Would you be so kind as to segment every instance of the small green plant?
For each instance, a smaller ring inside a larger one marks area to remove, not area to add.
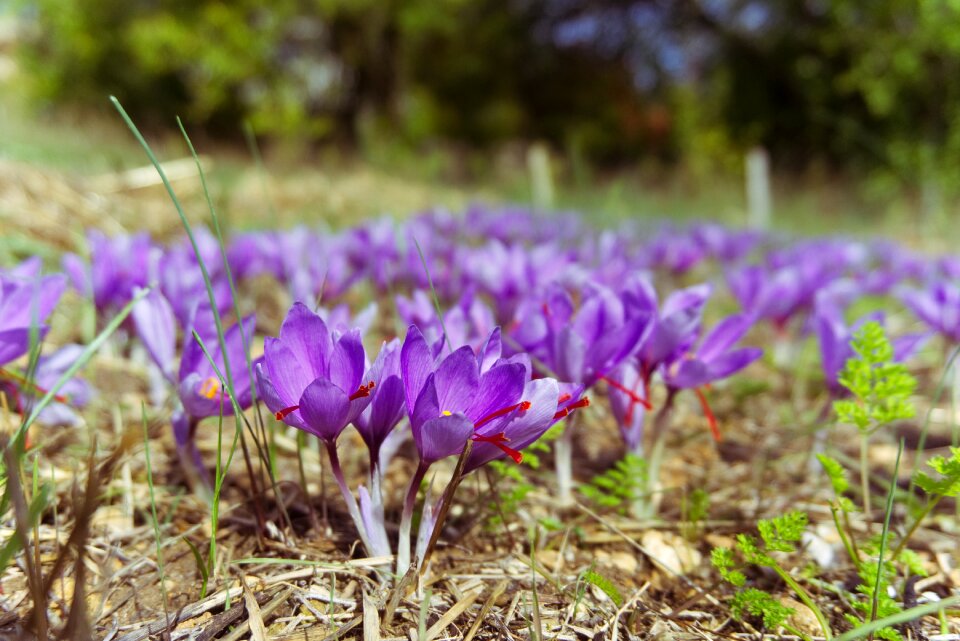
[[[611,580],[595,571],[591,565],[591,568],[585,571],[580,575],[580,579],[584,582],[600,589],[618,608],[622,606],[625,601],[621,592]]]
[[[806,513],[795,511],[775,518],[758,522],[759,540],[748,534],[737,535],[737,549],[743,561],[738,562],[734,551],[728,548],[713,548],[710,560],[723,579],[739,589],[732,603],[732,613],[738,619],[746,614],[762,618],[764,625],[770,628],[781,626],[789,632],[809,641],[809,636],[786,622],[793,611],[768,593],[758,589],[745,587],[746,577],[741,569],[750,565],[769,568],[779,576],[814,614],[827,640],[832,638],[831,630],[826,618],[807,591],[774,557],[774,553],[795,553],[808,521]]]
[[[928,496],[926,505],[916,514],[910,527],[901,539],[894,551],[894,557],[906,551],[906,544],[919,527],[922,522],[934,509],[944,497],[960,497],[960,447],[952,447],[950,459],[940,456],[932,457],[926,464],[937,474],[933,476],[924,472],[920,472],[915,479],[916,486],[921,488]]]
[[[596,476],[590,482],[580,486],[580,492],[588,499],[601,508],[613,509],[625,515],[629,507],[643,500],[648,478],[649,468],[645,459],[635,454],[629,453],[610,469]]]
[[[894,362],[893,348],[880,323],[871,321],[864,324],[855,334],[851,345],[856,355],[848,360],[839,376],[839,382],[851,392],[853,398],[834,401],[834,406],[839,422],[855,425],[861,435],[860,461],[864,514],[867,518],[871,512],[868,457],[869,439],[872,434],[896,421],[913,417],[916,409],[909,399],[917,385],[916,379],[909,373],[904,365]]]
[[[488,465],[491,472],[496,476],[497,494],[490,506],[493,515],[487,521],[487,527],[493,528],[501,526],[507,517],[516,513],[523,502],[530,493],[535,490],[535,486],[523,475],[522,467],[511,462],[501,461],[491,461]],[[541,465],[540,454],[548,452],[551,433],[547,432],[541,439],[527,447],[523,452],[523,464],[536,471]]]
[[[697,540],[702,536],[704,529],[704,522],[708,515],[710,507],[710,498],[708,493],[701,488],[697,488],[688,494],[684,495],[681,501],[681,533],[688,540],[692,542]]]

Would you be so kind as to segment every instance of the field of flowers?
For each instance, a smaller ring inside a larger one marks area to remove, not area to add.
[[[960,638],[960,567],[956,497],[960,492],[956,380],[950,368],[960,336],[960,257],[931,257],[890,240],[792,237],[707,223],[680,225],[644,220],[596,228],[585,215],[477,205],[458,212],[433,210],[402,219],[376,218],[333,231],[305,226],[222,235],[216,215],[172,242],[90,228],[81,247],[44,262],[38,255],[0,268],[0,422],[4,435],[0,623],[13,637],[85,639],[529,639],[860,638]]]

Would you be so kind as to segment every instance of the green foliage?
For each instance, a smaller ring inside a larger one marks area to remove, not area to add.
[[[746,581],[745,575],[741,571],[734,569],[737,565],[733,551],[728,548],[717,547],[712,549],[711,554],[711,563],[716,568],[723,579],[736,587],[743,587]]]
[[[839,377],[839,382],[851,392],[854,398],[850,400],[838,400],[834,402],[834,407],[841,422],[855,425],[862,434],[870,434],[895,421],[913,417],[916,409],[909,400],[916,387],[916,380],[902,364],[893,362],[893,349],[880,324],[875,322],[867,322],[855,334],[852,343],[856,356],[849,359]]]
[[[607,578],[591,569],[583,572],[580,577],[582,581],[597,587],[605,594],[609,597],[618,608],[622,606],[624,601],[622,594],[614,584]]]
[[[835,459],[825,454],[816,454],[817,458],[827,474],[830,481],[837,500],[837,505],[843,512],[850,513],[856,510],[854,503],[847,497],[843,494],[849,489],[850,485],[846,469]]]
[[[932,496],[949,497],[957,497],[960,493],[960,447],[951,447],[951,458],[939,456],[932,457],[926,464],[939,476],[933,476],[921,471],[916,478],[916,485]]]
[[[489,507],[492,513],[487,522],[488,527],[498,527],[504,523],[504,519],[516,513],[527,496],[537,488],[527,480],[522,471],[522,465],[527,466],[534,470],[539,469],[541,462],[539,455],[549,450],[547,443],[549,434],[545,434],[542,438],[527,447],[523,452],[523,461],[520,466],[510,461],[491,461],[488,466],[497,478],[497,493],[496,497]],[[548,522],[543,524],[549,529],[552,524]]]
[[[643,497],[644,492],[647,485],[648,465],[645,459],[635,454],[628,453],[624,458],[619,461],[610,469],[596,476],[588,483],[580,485],[580,492],[597,506],[625,513],[628,507]]]
[[[703,531],[703,523],[708,516],[710,505],[710,498],[708,493],[701,488],[697,488],[683,497],[681,503],[681,518],[683,522],[681,529],[685,538],[692,541],[699,537]]]
[[[768,629],[775,629],[782,625],[796,611],[791,608],[785,606],[767,592],[753,588],[747,588],[737,593],[731,603],[731,612],[734,618],[742,619],[745,613],[762,619],[764,626]]]
[[[799,542],[808,523],[807,514],[799,511],[794,511],[769,520],[759,520],[758,529],[768,550],[783,552],[793,552],[796,548],[795,544]]]
[[[873,618],[881,618],[902,612],[902,607],[889,593],[890,577],[893,573],[892,563],[885,562],[879,566],[882,570],[878,573],[878,565],[873,563],[863,563],[858,572],[861,582],[857,588],[858,598],[850,598],[850,604],[856,613],[845,613],[845,618],[856,627],[861,625]],[[901,641],[902,637],[895,629],[887,627],[877,631],[876,636],[887,641]],[[877,596],[876,617],[872,617],[874,595]]]

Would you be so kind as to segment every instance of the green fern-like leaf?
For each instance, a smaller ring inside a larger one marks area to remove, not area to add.
[[[711,563],[718,571],[722,578],[736,587],[742,587],[745,583],[746,579],[744,574],[738,570],[734,569],[736,565],[733,551],[728,548],[716,547],[711,550]]]
[[[839,499],[849,488],[849,482],[845,468],[835,459],[825,454],[816,454],[817,458],[821,464],[829,478],[835,494]]]
[[[926,464],[939,476],[935,477],[923,472],[916,477],[916,485],[922,489],[928,494],[934,496],[955,497],[960,495],[960,448],[952,447],[951,452],[951,457],[947,458],[940,456],[932,457]]]
[[[737,593],[731,603],[731,611],[735,619],[742,619],[745,613],[762,619],[764,626],[768,629],[775,629],[782,625],[795,611],[781,603],[767,592],[753,588],[747,588]]]
[[[647,463],[643,458],[633,454],[627,454],[624,458],[616,463],[613,467],[599,475],[595,476],[590,482],[580,486],[580,492],[593,503],[601,507],[623,511],[630,505],[641,497],[645,488],[648,471]]]
[[[902,364],[893,362],[893,348],[881,325],[875,322],[867,322],[857,331],[851,344],[856,355],[848,360],[838,378],[839,382],[851,392],[854,398],[834,401],[834,408],[840,421],[855,425],[861,432],[869,434],[887,424],[915,416],[915,406],[908,400],[916,388],[916,380]]]
[[[618,608],[622,606],[624,601],[622,594],[617,588],[614,583],[607,578],[592,570],[587,570],[581,575],[581,579],[586,582],[597,587],[612,600]]]
[[[758,529],[767,549],[772,551],[787,552],[794,552],[796,548],[795,544],[801,540],[803,532],[807,525],[809,519],[805,513],[798,511],[794,511],[768,520],[764,519],[758,522]]]

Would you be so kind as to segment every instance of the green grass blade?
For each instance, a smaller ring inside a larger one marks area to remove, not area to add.
[[[454,350],[448,334],[446,330],[441,305],[432,278],[429,268],[425,259],[425,256],[419,243],[416,238],[413,239],[426,274],[431,294],[444,337],[450,351]]]
[[[917,606],[889,616],[866,623],[835,638],[834,641],[854,641],[872,634],[881,629],[904,624],[930,614],[936,613],[956,604],[960,604],[960,594],[938,601]]]

